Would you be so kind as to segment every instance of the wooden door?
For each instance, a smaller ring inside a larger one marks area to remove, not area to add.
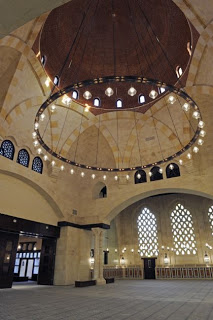
[[[42,244],[39,272],[38,277],[38,284],[45,285],[53,285],[54,273],[55,262],[56,244],[56,240],[54,239],[43,239]]]
[[[155,279],[155,258],[146,258],[142,259],[144,260],[144,278],[147,279]]]
[[[11,288],[12,286],[14,270],[15,260],[18,242],[19,236],[18,234],[9,233],[0,231],[0,288]]]

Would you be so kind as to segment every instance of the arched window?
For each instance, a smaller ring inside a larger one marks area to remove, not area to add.
[[[180,176],[180,172],[179,167],[177,164],[173,163],[169,164],[166,168],[166,174],[167,178],[171,178]]]
[[[123,104],[121,99],[118,99],[116,102],[116,107],[118,108],[122,108]]]
[[[43,168],[43,163],[40,157],[35,157],[33,160],[32,166],[32,170],[41,174],[42,174]]]
[[[155,216],[148,208],[144,208],[141,213],[138,217],[137,224],[138,228],[138,232],[139,248],[140,256],[144,256],[148,257],[153,256],[157,256],[158,254],[158,245],[157,228],[157,224]]]
[[[183,72],[182,68],[179,66],[176,67],[176,72],[177,78],[180,78],[182,76]]]
[[[5,157],[9,159],[13,160],[14,156],[15,149],[13,143],[9,140],[5,140],[2,142],[1,149],[1,154]]]
[[[45,65],[46,61],[46,56],[44,54],[41,58],[41,62],[43,66]]]
[[[140,170],[136,171],[134,176],[135,184],[137,184],[147,182],[146,172],[143,170]]]
[[[171,223],[173,236],[173,240],[176,253],[176,255],[195,254],[197,253],[197,251],[194,230],[193,225],[192,216],[189,210],[185,209],[183,205],[179,204],[177,204],[174,211],[171,214]]]
[[[77,90],[74,90],[72,93],[72,98],[76,100],[76,98],[77,100],[79,95]]]
[[[213,206],[211,206],[208,211],[208,215],[209,219],[210,227],[212,231],[212,236],[213,234]]]
[[[162,169],[160,167],[156,166],[154,166],[150,171],[150,181],[154,181],[163,179]]]
[[[107,187],[105,186],[100,190],[99,197],[100,198],[106,198],[107,196]]]
[[[139,104],[143,104],[145,101],[145,96],[142,94],[140,94],[138,98],[138,100]]]
[[[23,149],[21,149],[18,154],[17,160],[17,164],[18,163],[26,167],[30,166],[29,165],[29,158],[30,160],[29,153],[28,154],[27,150]]]
[[[55,85],[57,85],[58,87],[59,83],[59,76],[55,76],[53,81]]]
[[[95,98],[93,102],[94,106],[99,107],[100,107],[101,103],[100,104],[100,99],[99,98]]]

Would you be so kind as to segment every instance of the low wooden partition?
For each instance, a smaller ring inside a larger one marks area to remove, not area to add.
[[[171,266],[167,267],[157,266],[155,272],[156,270],[156,279],[209,279],[213,278],[213,266],[199,265],[190,266],[184,265],[186,266]]]
[[[108,266],[110,267],[104,267],[104,269],[103,274],[104,278],[108,278],[123,279],[144,279],[143,268],[142,266],[137,266],[119,267],[112,267]]]

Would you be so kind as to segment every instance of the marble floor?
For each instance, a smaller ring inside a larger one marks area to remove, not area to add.
[[[213,319],[213,281],[209,280],[204,281],[200,280],[118,280],[113,284],[109,284],[102,286],[97,286],[82,288],[75,288],[72,286],[51,286],[38,286],[32,283],[27,285],[21,284],[17,284],[11,289],[0,289],[0,320],[12,320],[16,319],[29,320],[59,320],[63,319],[76,320],[87,319],[96,320],[111,319],[118,320],[123,319],[142,320],[146,319],[153,320],[162,320],[166,319],[171,320],[196,320]]]

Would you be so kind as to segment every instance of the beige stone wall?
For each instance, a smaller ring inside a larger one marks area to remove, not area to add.
[[[211,205],[213,205],[213,201],[203,197],[181,194],[169,194],[159,196],[151,197],[138,202],[122,211],[111,223],[111,228],[108,232],[109,244],[109,265],[120,265],[122,255],[125,259],[125,265],[139,265],[142,263],[138,252],[138,239],[137,218],[143,208],[146,207],[156,216],[159,248],[159,255],[157,259],[157,265],[164,265],[164,256],[166,252],[170,260],[170,264],[174,265],[197,264],[204,264],[204,259],[205,250],[210,256],[212,264],[213,262],[213,251],[206,248],[205,244],[213,245],[213,243],[209,220],[208,219],[208,210]],[[182,204],[185,208],[189,210],[192,215],[194,229],[197,248],[197,255],[180,255],[178,256],[168,248],[174,248],[170,215],[178,203]],[[123,248],[126,248],[126,252],[122,253]],[[133,254],[130,249],[135,249]],[[160,248],[164,245],[165,249]],[[119,252],[115,253],[115,249]]]

